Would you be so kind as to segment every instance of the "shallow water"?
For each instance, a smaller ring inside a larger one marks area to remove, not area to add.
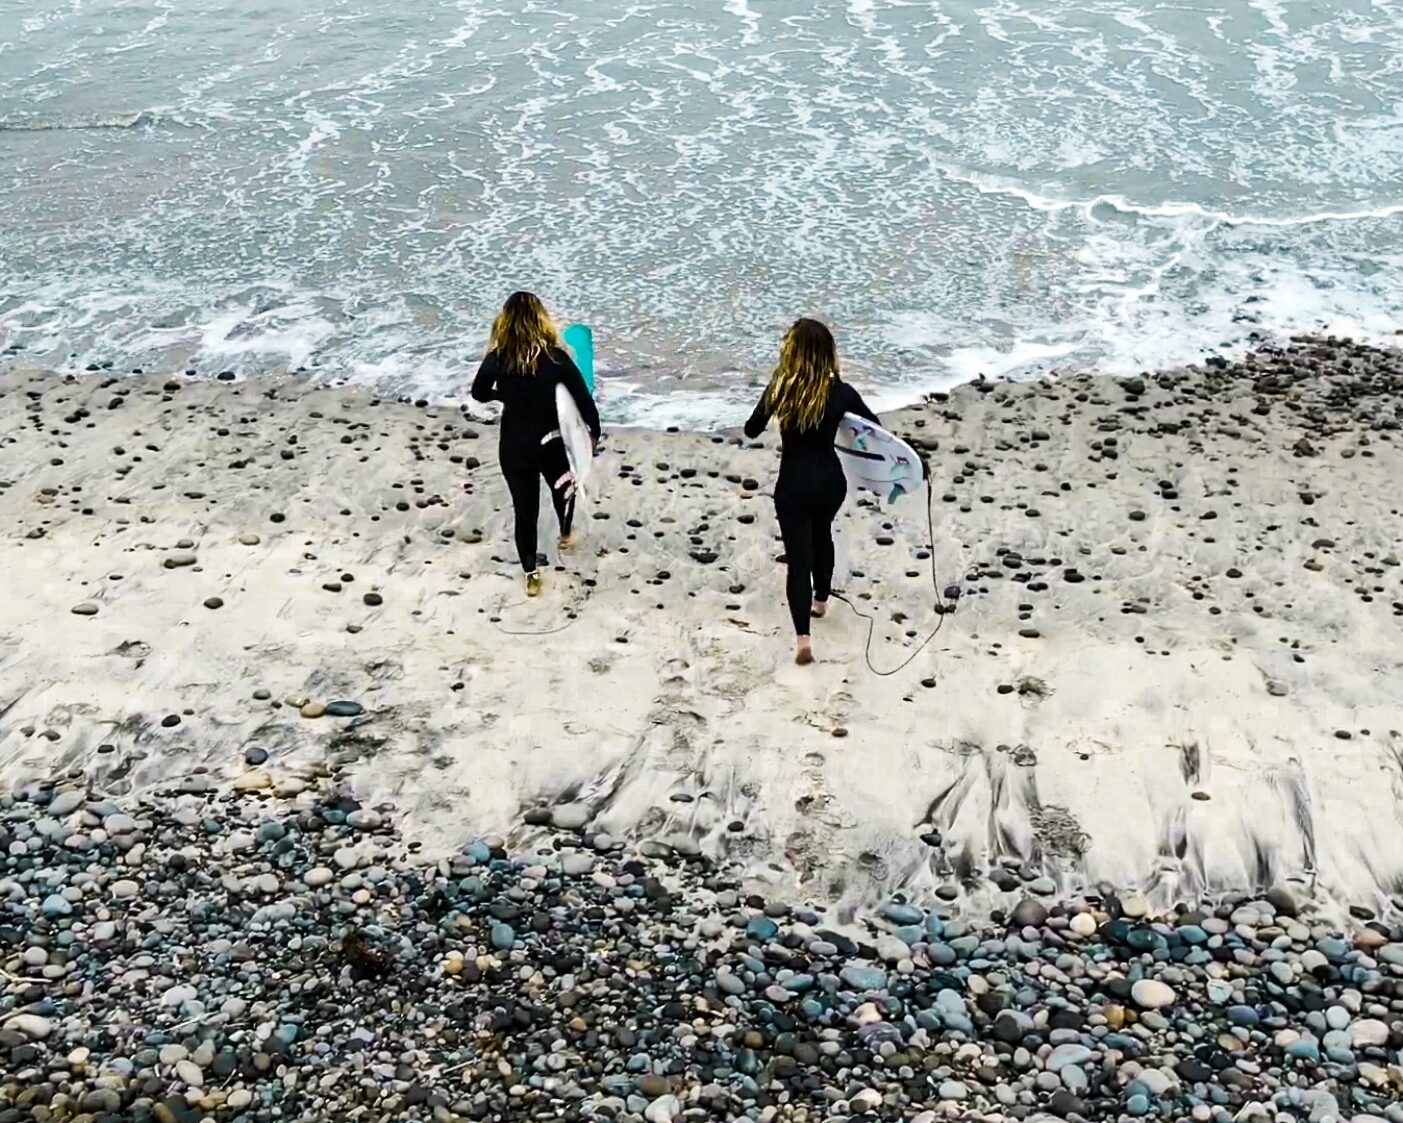
[[[607,411],[616,421],[726,422],[772,363],[778,332],[798,312],[833,320],[852,376],[884,405],[982,372],[1020,377],[1088,363],[1125,371],[1183,361],[1277,331],[1319,327],[1381,337],[1403,324],[1403,3],[1382,0],[1182,2],[983,0],[456,2],[413,0],[6,0],[0,45],[0,347],[22,345],[24,362],[249,372],[298,366],[399,392],[463,394],[494,308],[512,287],[536,288],[564,315],[596,326]]]

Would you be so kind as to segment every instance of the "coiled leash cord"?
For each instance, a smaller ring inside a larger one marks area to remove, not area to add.
[[[864,649],[864,657],[869,670],[880,677],[890,677],[907,668],[939,633],[947,617],[954,612],[961,591],[958,584],[951,584],[942,595],[939,585],[936,569],[933,524],[933,489],[931,480],[928,473],[925,480],[927,495],[927,519],[930,574],[938,618],[934,627],[909,656],[898,665],[890,670],[880,670],[872,662],[871,649],[875,628],[875,616],[860,609],[843,593],[834,590],[831,595],[845,604],[858,616],[867,621],[867,633]]]

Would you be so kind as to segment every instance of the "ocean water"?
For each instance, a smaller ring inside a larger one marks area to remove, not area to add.
[[[606,412],[615,420],[707,424],[735,421],[774,360],[779,333],[799,313],[833,322],[849,376],[884,405],[978,375],[1026,377],[1087,366],[1129,372],[1243,347],[1254,337],[1318,328],[1391,339],[1403,316],[1403,0],[509,0],[4,0],[0,8],[0,350],[29,365],[252,372],[297,368],[398,393],[463,396],[499,301],[517,286],[538,290],[560,314],[595,326]]]

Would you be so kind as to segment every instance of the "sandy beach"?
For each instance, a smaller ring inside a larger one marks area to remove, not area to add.
[[[865,622],[841,603],[815,629],[816,666],[793,666],[770,490],[778,463],[773,438],[751,445],[731,429],[711,434],[611,430],[577,550],[550,570],[539,601],[522,597],[491,419],[453,404],[377,401],[364,392],[298,383],[11,371],[0,380],[0,784],[84,773],[112,794],[227,784],[294,791],[329,773],[346,778],[365,805],[396,809],[403,831],[434,855],[491,831],[526,846],[552,815],[659,853],[701,853],[738,862],[746,882],[778,900],[837,902],[844,917],[891,895],[981,910],[1032,884],[1052,896],[1098,887],[1141,892],[1155,907],[1288,886],[1340,912],[1386,914],[1403,894],[1403,675],[1400,497],[1403,355],[1342,342],[1304,338],[1289,348],[1126,380],[1082,376],[1031,384],[969,384],[885,419],[930,455],[936,580],[964,592],[934,640],[900,673],[874,675],[864,657]],[[853,570],[848,595],[874,618],[873,666],[892,669],[938,622],[921,495],[890,505],[848,503],[839,521]]]

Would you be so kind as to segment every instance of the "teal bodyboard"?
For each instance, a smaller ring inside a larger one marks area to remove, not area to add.
[[[587,388],[593,394],[595,385],[594,362],[594,348],[591,329],[587,326],[579,323],[572,323],[565,328],[562,336],[564,344],[569,351],[582,375]]]

